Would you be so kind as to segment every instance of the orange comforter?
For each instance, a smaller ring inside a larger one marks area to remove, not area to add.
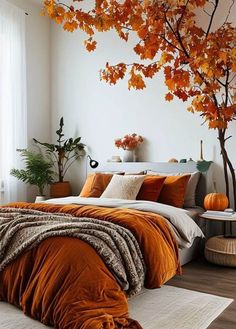
[[[41,242],[39,246],[25,253],[7,267],[0,275],[0,300],[4,300],[21,307],[26,314],[56,328],[65,329],[86,329],[141,328],[138,323],[128,318],[128,309],[127,298],[117,282],[93,248],[81,240],[68,237],[54,237]],[[33,209],[48,212],[68,213],[78,217],[88,217],[109,221],[129,229],[135,236],[142,251],[147,269],[145,283],[146,288],[155,288],[159,287],[179,271],[178,248],[169,226],[162,217],[156,214],[127,209],[109,208],[91,206],[69,205],[64,206],[58,205],[19,203],[12,203],[10,207]]]

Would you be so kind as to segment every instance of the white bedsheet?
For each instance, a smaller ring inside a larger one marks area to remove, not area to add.
[[[204,237],[203,233],[199,227],[189,215],[188,215],[186,210],[155,202],[138,200],[131,200],[100,198],[93,198],[71,197],[67,197],[65,198],[60,198],[50,199],[44,202],[46,203],[53,204],[61,204],[63,205],[67,204],[90,205],[105,207],[118,208],[124,208],[133,209],[146,212],[151,212],[163,216],[167,221],[174,232],[179,246],[181,248],[190,248],[193,242],[196,237]]]

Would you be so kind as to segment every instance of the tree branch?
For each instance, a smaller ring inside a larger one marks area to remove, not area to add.
[[[217,78],[216,77],[216,81],[223,87],[225,87],[225,83],[224,83]]]
[[[165,36],[160,35],[161,38],[167,43],[174,48],[180,52],[183,52],[183,50],[178,47],[171,42],[167,39],[166,38]]]
[[[229,82],[229,84],[236,78],[236,74],[234,74],[232,78]]]
[[[228,86],[229,88],[228,84],[229,78],[229,74],[230,74],[228,66],[227,66],[226,70],[226,74],[225,89],[225,95],[226,93],[225,98],[225,106],[227,107],[229,95],[229,91]]]
[[[207,37],[210,31],[213,21],[215,15],[219,2],[219,0],[215,0],[213,12],[212,12],[208,27],[206,33],[206,37]]]
[[[185,6],[179,19],[177,22],[177,32],[179,30],[181,23],[187,8],[189,1],[190,0],[187,0]]]
[[[166,16],[166,12],[164,15],[165,17],[165,21],[175,37],[177,41],[180,45],[184,53],[187,57],[188,59],[189,57],[189,55],[183,43],[179,30],[175,31],[169,21]]]
[[[235,0],[232,0],[232,2],[229,8],[227,15],[223,24],[223,25],[227,23],[231,10],[235,2]]]

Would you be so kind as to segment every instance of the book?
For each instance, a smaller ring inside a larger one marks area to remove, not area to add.
[[[208,210],[201,215],[212,218],[216,217],[225,218],[236,218],[236,212],[232,211],[214,211]]]

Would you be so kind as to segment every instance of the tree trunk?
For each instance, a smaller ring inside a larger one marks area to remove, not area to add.
[[[235,171],[231,161],[230,160],[227,153],[225,146],[226,139],[225,138],[225,130],[219,129],[218,130],[218,138],[220,143],[221,153],[223,159],[224,169],[225,180],[226,186],[226,192],[229,199],[229,188],[228,169],[229,169],[232,179],[233,192],[234,208],[235,210],[236,204],[236,180]]]
[[[64,177],[63,172],[64,171],[63,164],[64,155],[64,151],[60,149],[58,152],[58,168],[59,182],[63,182]]]
[[[40,185],[39,187],[38,185],[40,196],[43,196],[43,190],[44,190],[43,186]]]
[[[63,182],[63,175],[62,174],[63,170],[63,166],[60,160],[58,162],[59,176],[59,182]]]

